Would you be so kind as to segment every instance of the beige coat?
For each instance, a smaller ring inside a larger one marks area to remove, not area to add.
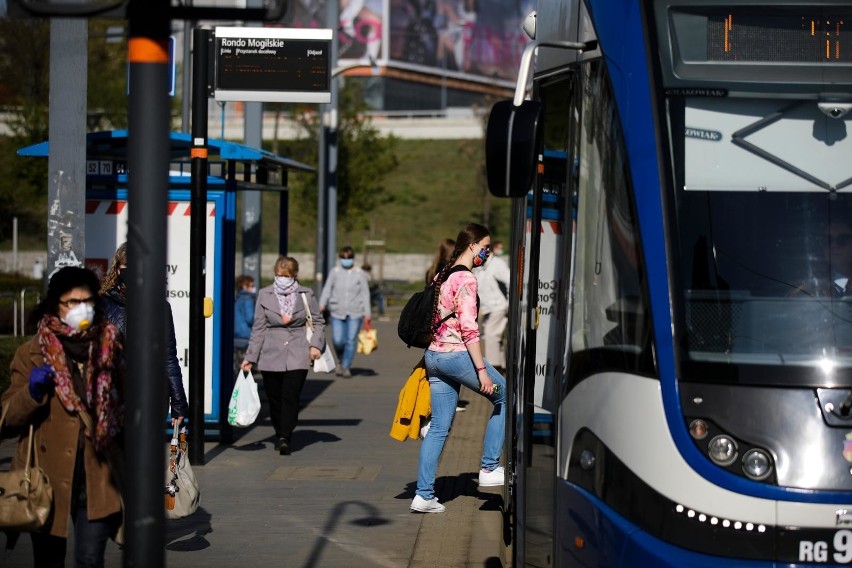
[[[54,492],[54,510],[45,528],[54,536],[67,538],[70,515],[71,494],[75,462],[83,424],[77,413],[69,413],[52,392],[39,401],[33,399],[28,390],[30,370],[45,364],[37,339],[35,337],[17,349],[11,367],[11,385],[2,397],[2,406],[9,405],[5,427],[16,428],[22,432],[12,466],[21,469],[25,464],[28,441],[29,423],[34,424],[35,449],[41,466],[47,475]],[[111,480],[109,467],[96,453],[91,441],[84,438],[84,460],[88,514],[90,520],[102,519],[121,510],[119,492]]]
[[[321,351],[325,348],[324,320],[312,290],[303,286],[299,286],[290,323],[284,324],[281,317],[279,303],[271,285],[258,291],[253,325],[248,347],[244,358],[255,365],[256,370],[277,372],[310,369],[309,347],[315,347]],[[309,346],[306,335],[306,312],[301,293],[305,295],[311,310],[311,315],[313,322],[313,335]]]

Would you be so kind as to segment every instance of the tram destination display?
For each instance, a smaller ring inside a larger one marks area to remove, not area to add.
[[[244,27],[217,27],[215,31],[215,100],[222,101],[286,102],[325,103],[330,102],[330,84],[331,74],[330,57],[332,34],[331,29],[303,29]]]
[[[674,6],[670,12],[681,59],[687,62],[793,64],[852,64],[852,9],[846,6],[761,6],[745,5],[708,6]]]

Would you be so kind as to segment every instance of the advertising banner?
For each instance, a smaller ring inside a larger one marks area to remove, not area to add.
[[[184,387],[189,397],[189,381],[190,273],[190,207],[188,191],[170,192],[167,213],[167,299],[173,312],[178,356],[183,377]],[[128,212],[126,190],[110,195],[105,195],[101,198],[90,192],[86,204],[86,234],[97,238],[86,238],[86,267],[94,270],[101,279],[105,274],[119,245],[126,241]],[[218,381],[213,382],[213,377],[218,375],[219,357],[214,355],[214,324],[217,324],[218,311],[215,305],[213,317],[205,319],[205,380],[204,411],[206,419],[218,419]],[[208,260],[205,295],[214,298],[214,273],[213,266],[217,244],[217,223],[216,202],[212,200],[207,202],[206,256]],[[161,380],[166,381],[165,368]],[[166,406],[164,401],[164,418],[166,415]]]
[[[390,60],[458,73],[514,82],[517,76],[521,55],[526,44],[530,41],[521,28],[524,17],[535,8],[535,2],[528,0],[390,0]]]
[[[386,59],[386,54],[382,52],[384,27],[384,8],[385,0],[340,0],[339,15],[339,31],[338,60],[346,64],[347,60],[359,61],[372,59],[377,62]],[[327,0],[293,0],[290,10],[291,19],[287,24],[293,28],[326,28],[327,8]]]
[[[340,0],[340,10],[338,59],[341,66],[372,60],[378,63],[407,67],[427,73],[441,74],[477,80],[486,79],[514,85],[524,47],[530,40],[522,30],[522,21],[535,7],[535,0]],[[288,27],[326,28],[326,0],[293,0]]]

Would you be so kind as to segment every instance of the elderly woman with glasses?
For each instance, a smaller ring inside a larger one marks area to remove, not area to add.
[[[74,524],[74,566],[103,566],[106,541],[115,535],[121,521],[120,489],[114,484],[106,457],[110,450],[119,447],[123,423],[124,401],[124,373],[122,348],[116,327],[105,319],[99,307],[97,277],[88,269],[66,266],[54,274],[49,283],[45,299],[35,308],[32,318],[39,325],[36,336],[17,349],[11,367],[11,384],[2,397],[7,426],[22,433],[13,461],[14,469],[24,469],[30,443],[28,426],[33,425],[34,446],[39,454],[39,463],[49,478],[53,491],[53,511],[42,531],[31,533],[35,567],[64,565],[69,525]]]

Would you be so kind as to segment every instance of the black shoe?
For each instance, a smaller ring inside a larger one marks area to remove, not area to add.
[[[290,447],[288,439],[283,437],[279,439],[276,449],[279,451],[279,455],[290,455]]]

